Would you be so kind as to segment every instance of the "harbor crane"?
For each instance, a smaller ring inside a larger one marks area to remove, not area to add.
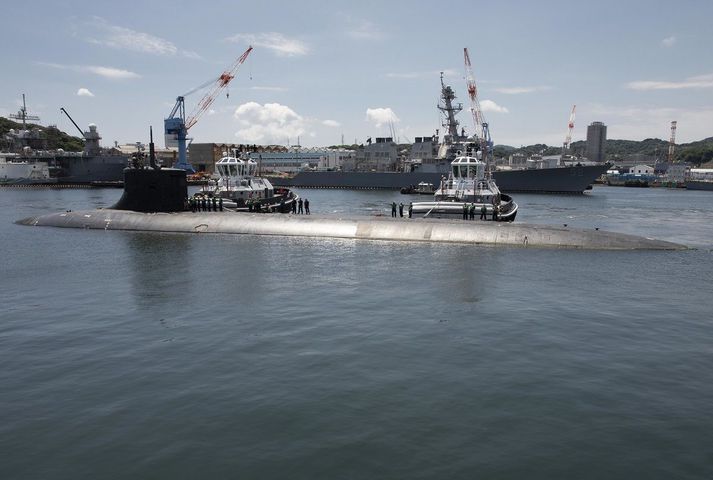
[[[574,126],[576,107],[576,103],[572,108],[571,113],[569,118],[567,134],[564,142],[560,161],[563,160],[570,150],[572,138],[572,134]]]
[[[187,159],[187,131],[196,124],[200,118],[211,106],[220,92],[226,87],[235,76],[239,67],[243,64],[253,49],[250,45],[247,50],[225,71],[216,79],[211,79],[208,83],[194,89],[178,97],[174,106],[168,117],[164,120],[166,148],[178,147],[178,160],[174,167],[193,173],[195,171]],[[212,85],[210,89],[196,105],[191,113],[187,117],[185,111],[185,97],[196,91],[209,86]]]
[[[677,121],[671,121],[671,130],[669,143],[668,154],[667,160],[669,164],[673,162],[675,150],[675,141],[677,125]]]
[[[485,120],[478,97],[477,88],[467,47],[464,50],[464,60],[467,89],[471,104],[470,109],[474,124],[475,130],[475,136],[480,145],[483,159],[490,170],[490,157],[492,152],[493,144],[490,135],[488,123]]]

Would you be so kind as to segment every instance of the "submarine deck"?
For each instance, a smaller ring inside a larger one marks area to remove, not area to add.
[[[589,229],[541,225],[440,219],[404,218],[361,216],[298,215],[216,212],[146,213],[108,209],[61,212],[26,218],[16,222],[21,225],[110,230],[182,233],[240,234],[313,237],[398,241],[414,241],[495,245],[613,250],[677,250],[688,249],[684,245],[639,236]]]

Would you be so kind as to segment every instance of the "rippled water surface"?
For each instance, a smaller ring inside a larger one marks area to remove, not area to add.
[[[597,187],[580,197],[514,195],[520,206],[518,222],[570,225],[644,235],[697,247],[683,252],[606,252],[245,236],[156,234],[23,227],[12,221],[45,212],[109,206],[120,197],[120,190],[0,189],[0,240],[2,244],[0,347],[0,479],[154,478],[385,478],[701,478],[713,478],[713,298],[713,192]],[[314,213],[388,214],[389,203],[419,199],[397,193],[303,190]]]

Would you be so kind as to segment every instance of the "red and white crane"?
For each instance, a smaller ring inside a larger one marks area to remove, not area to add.
[[[492,147],[492,142],[490,138],[488,123],[486,122],[479,102],[477,88],[467,47],[464,50],[464,60],[467,89],[470,100],[470,107],[475,129],[475,136],[480,144],[483,160],[489,163],[489,154]]]
[[[669,145],[668,152],[668,163],[672,163],[673,161],[675,150],[675,141],[677,125],[677,121],[671,121],[671,129]]]
[[[193,168],[187,160],[187,131],[196,124],[202,114],[208,110],[218,95],[230,82],[235,76],[238,69],[245,61],[254,47],[250,46],[233,64],[216,79],[212,79],[208,83],[190,91],[184,95],[177,97],[176,103],[168,117],[164,120],[166,147],[173,146],[178,146],[178,160],[174,168],[180,168],[192,172]],[[184,97],[211,84],[211,88],[197,104],[189,115],[185,116],[185,106]]]
[[[561,154],[562,159],[566,154],[567,155],[571,146],[572,137],[572,133],[574,128],[575,115],[576,109],[576,103],[572,108],[571,113],[569,118],[567,134],[565,140],[563,144],[562,155]]]

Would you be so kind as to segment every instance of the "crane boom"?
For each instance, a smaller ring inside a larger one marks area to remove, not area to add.
[[[573,105],[568,124],[568,129],[566,137],[564,144],[564,149],[567,150],[571,147],[572,134],[574,126],[576,106],[577,104]]]
[[[484,117],[479,101],[477,88],[467,47],[464,50],[464,60],[467,88],[468,93],[471,105],[470,109],[473,119],[476,139],[479,143],[483,158],[486,164],[487,175],[490,175],[490,160],[493,144],[490,135],[489,126]]]
[[[576,107],[576,103],[572,108],[568,123],[567,134],[563,146],[560,158],[560,162],[564,161],[566,155],[568,155],[571,146],[572,136],[574,126]]]
[[[676,141],[676,137],[677,121],[671,121],[671,130],[669,143],[668,154],[667,159],[668,163],[672,163],[674,158],[675,149]]]
[[[212,87],[198,103],[186,120],[186,131],[195,125],[203,113],[205,113],[210,107],[219,93],[226,87],[235,76],[239,67],[244,63],[253,49],[250,45],[247,50],[237,59],[229,69],[222,73],[214,83]]]
[[[77,129],[79,131],[82,138],[86,138],[85,134],[73,119],[69,114],[64,107],[60,107],[60,111],[66,115],[71,122]]]
[[[464,50],[464,59],[466,79],[467,89],[471,105],[470,109],[474,124],[475,134],[479,140],[483,135],[482,127],[484,120],[478,98],[476,85],[469,54],[467,47]]]

